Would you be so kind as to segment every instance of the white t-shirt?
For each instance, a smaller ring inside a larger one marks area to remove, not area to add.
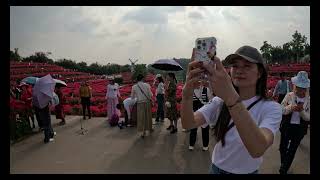
[[[202,85],[202,87],[195,89],[194,88],[194,93],[197,98],[202,101],[203,100],[202,95],[203,89],[205,88],[207,89],[206,93],[207,91],[207,95],[209,102],[213,97],[213,96],[211,92],[210,88],[204,87]],[[201,103],[206,104],[206,102],[203,102]]]
[[[119,90],[119,86],[116,82],[114,85],[108,84],[107,87],[107,92],[106,97],[109,98],[116,98],[118,94],[120,96]]]
[[[138,83],[132,86],[132,88],[131,97],[136,98],[137,98],[137,102],[140,102],[147,101],[147,100],[152,98],[152,93],[150,85],[141,81],[138,82]]]
[[[136,98],[133,98],[130,97],[126,98],[123,102],[125,108],[128,107],[128,108],[132,106],[136,103]]]
[[[164,83],[160,82],[157,87],[156,91],[156,95],[159,94],[165,94]]]
[[[221,141],[217,142],[214,148],[212,155],[212,163],[221,169],[232,173],[239,174],[244,174],[251,173],[258,169],[262,162],[262,157],[258,158],[252,158],[243,143],[241,139],[235,126],[226,133],[225,139],[225,145],[226,146],[222,147]],[[256,124],[261,128],[263,127],[271,130],[275,137],[276,132],[278,131],[279,127],[282,117],[282,112],[281,105],[274,101],[261,100],[252,107],[249,111]],[[203,115],[205,119],[208,124],[214,124],[217,120],[221,110],[223,104],[223,100],[218,97],[214,97],[209,103],[198,110]],[[247,107],[252,103],[260,97],[256,96],[250,99],[241,102]],[[233,121],[231,118],[230,125]]]
[[[292,124],[300,124],[300,113],[296,111],[293,111],[292,116],[290,122]],[[298,104],[300,102],[304,103],[305,99],[303,98],[296,97],[296,101],[297,101],[296,103]]]

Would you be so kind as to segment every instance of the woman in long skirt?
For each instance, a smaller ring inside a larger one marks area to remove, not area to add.
[[[116,114],[116,107],[119,102],[118,98],[120,97],[119,86],[118,84],[114,82],[114,78],[109,78],[110,84],[108,84],[107,89],[106,100],[107,98],[107,112],[108,120],[111,120],[112,115],[115,114]]]
[[[144,78],[142,74],[139,74],[137,78],[137,84],[135,84],[132,88],[132,92],[131,97],[133,98],[137,98],[137,129],[139,134],[140,132],[141,137],[143,137],[147,135],[152,132],[152,122],[151,101],[152,94],[151,89],[149,84],[143,82],[143,78]]]

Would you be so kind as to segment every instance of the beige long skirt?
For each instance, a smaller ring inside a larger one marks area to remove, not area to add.
[[[152,118],[151,103],[149,102],[138,102],[137,105],[137,128],[138,132],[142,132],[148,130],[149,132],[152,128]]]

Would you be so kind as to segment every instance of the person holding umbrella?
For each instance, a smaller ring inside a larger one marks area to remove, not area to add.
[[[51,101],[54,95],[55,82],[49,73],[48,75],[38,79],[35,84],[32,96],[33,102],[33,104],[36,110],[39,114],[38,115],[44,129],[44,143],[46,143],[50,142],[54,140],[54,135],[56,135],[51,125],[51,119],[49,107]]]
[[[177,131],[177,116],[178,114],[176,106],[176,85],[177,81],[174,73],[170,72],[167,77],[167,82],[169,83],[165,83],[165,94],[167,102],[166,101],[165,105],[167,108],[167,116],[170,121],[170,125],[167,129],[167,130],[171,130],[170,133],[176,133]],[[160,59],[151,64],[153,68],[165,71],[179,71],[183,70],[183,69],[180,64],[173,59]]]
[[[21,80],[22,83],[24,83],[28,84],[32,86],[32,92],[34,92],[34,88],[35,84],[38,80],[40,78],[31,76],[29,77],[27,77]],[[36,117],[37,122],[39,127],[39,131],[43,131],[44,130],[43,127],[41,119],[40,121],[39,111],[38,113],[38,108],[35,108],[37,107],[33,105],[33,102],[32,104],[32,108]]]
[[[173,134],[177,132],[177,126],[178,114],[176,104],[176,85],[177,81],[174,73],[168,73],[167,79],[168,83],[166,91],[166,102],[165,104],[167,108],[167,116],[170,121],[170,126],[166,129],[171,131],[169,132],[172,134]]]

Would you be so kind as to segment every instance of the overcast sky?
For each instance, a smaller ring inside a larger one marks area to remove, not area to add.
[[[195,38],[213,36],[217,38],[217,54],[222,59],[243,45],[250,45],[260,49],[265,39],[274,46],[283,44],[290,41],[295,30],[306,36],[310,43],[310,6],[297,6],[291,7],[283,6],[241,7],[223,6],[207,7],[181,7],[177,6],[147,7],[136,6],[122,7],[91,7],[25,7],[21,6],[17,7],[10,7],[10,49],[19,48],[20,55],[24,57],[29,56],[35,52],[40,51],[53,53],[49,57],[54,59],[65,58],[75,60],[76,62],[85,61],[88,65],[94,62],[102,64],[115,63],[123,65],[129,63],[128,58],[139,59],[138,63],[149,64],[158,59],[167,58],[190,58],[192,49],[195,45]]]

